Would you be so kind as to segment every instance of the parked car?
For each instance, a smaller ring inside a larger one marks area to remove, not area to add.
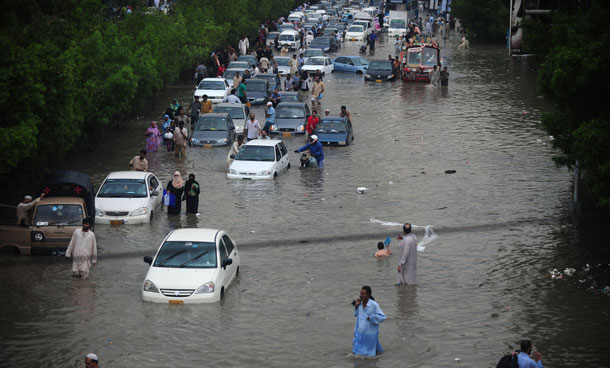
[[[227,178],[232,179],[256,180],[265,179],[273,179],[291,167],[287,149],[282,141],[274,139],[256,139],[246,143],[235,157],[227,172]]]
[[[229,83],[223,78],[204,78],[199,84],[193,96],[198,96],[200,99],[203,95],[207,95],[209,100],[210,100],[214,103],[222,102],[223,99],[230,94],[231,89]]]
[[[243,70],[247,69],[251,69],[251,66],[249,62],[247,61],[232,61],[233,62],[230,62],[228,68],[227,66],[227,70],[230,69],[243,69]]]
[[[339,46],[340,46],[338,40],[337,42],[336,37],[335,37],[330,34],[324,34],[326,35],[319,36],[314,39],[314,42],[317,38],[319,40],[323,40],[327,39],[330,47],[330,52],[334,52],[334,51],[338,50]],[[320,42],[322,41],[317,41]]]
[[[250,70],[254,70],[258,63],[256,56],[252,55],[240,55],[237,60],[238,61],[243,61],[248,63]]]
[[[235,140],[236,133],[234,124],[229,114],[227,113],[209,113],[200,115],[200,116],[192,132],[190,141],[192,146],[202,146],[208,148],[215,146],[224,146],[232,144]]]
[[[176,304],[217,302],[223,297],[227,288],[232,284],[239,272],[240,260],[236,244],[227,233],[221,230],[198,228],[175,229],[166,236],[154,257],[148,256],[144,257],[144,261],[150,265],[142,287],[142,300],[150,302]]]
[[[283,102],[303,102],[297,91],[283,91],[279,93],[280,95],[280,101]]]
[[[315,56],[317,57],[312,57],[307,60],[304,64],[302,68],[303,71],[307,71],[310,73],[315,73],[319,69],[323,75],[327,73],[331,73],[335,70],[332,62],[330,58],[326,56]]]
[[[314,38],[314,40],[310,43],[309,48],[321,49],[324,53],[327,53],[331,51],[331,44],[328,38],[323,38],[317,37],[319,38]]]
[[[242,76],[243,76],[246,69],[248,68],[242,68],[244,69],[238,68],[234,68],[230,69],[227,69],[223,75],[223,77],[231,87],[233,84],[233,78],[238,71],[241,77]]]
[[[357,74],[361,74],[365,73],[369,65],[369,61],[362,57],[358,56],[341,56],[334,59],[333,63],[335,72],[336,71],[354,72]]]
[[[282,76],[284,76],[290,73],[290,68],[289,63],[290,57],[284,56],[277,56],[279,57],[274,57],[278,65],[278,73]]]
[[[364,41],[366,34],[364,27],[359,25],[351,25],[347,30],[345,35],[345,39],[351,41]]]
[[[325,116],[319,122],[314,132],[318,137],[319,142],[325,145],[341,145],[348,146],[354,139],[352,124],[347,117],[335,116]]]
[[[388,60],[379,60],[377,61],[372,61],[369,65],[368,69],[364,75],[366,81],[373,81],[380,82],[390,80],[395,80],[396,78],[395,74],[394,74],[392,62]]]
[[[281,32],[279,38],[278,44],[278,48],[287,47],[291,50],[296,50],[300,44],[299,35],[298,31],[293,29],[291,30],[286,30]]]
[[[248,79],[246,83],[246,94],[248,101],[253,105],[259,105],[267,103],[270,99],[271,93],[269,90],[269,81],[262,79]]]
[[[271,31],[267,33],[265,41],[265,46],[267,46],[273,48],[275,44],[275,39],[280,36],[280,32]]]
[[[303,55],[304,63],[311,57],[318,56],[324,56],[324,52],[320,49],[312,48],[314,49],[310,48],[306,50],[305,51]]]
[[[152,221],[154,214],[159,208],[161,204],[163,187],[158,178],[150,172],[130,171],[109,172],[98,190],[95,201],[96,209],[96,223],[101,224],[135,224],[148,223]]]
[[[258,73],[254,79],[267,80],[269,83],[268,89],[269,87],[271,94],[275,88],[276,89],[281,90],[282,85],[281,78],[278,74],[268,73]]]
[[[239,134],[243,133],[247,119],[247,112],[246,105],[241,103],[220,103],[215,106],[214,111],[216,113],[228,113],[232,120],[235,127],[235,133]]]
[[[287,102],[281,101],[275,109],[276,113],[275,122],[271,127],[271,134],[278,134],[288,135],[292,134],[304,134],[304,126],[310,114],[309,108],[307,104],[300,102]]]

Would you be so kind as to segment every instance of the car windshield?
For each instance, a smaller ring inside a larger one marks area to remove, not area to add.
[[[347,132],[346,125],[344,121],[336,120],[322,120],[316,128],[316,132],[325,133],[342,133]]]
[[[294,41],[295,39],[295,35],[293,34],[281,34],[279,38],[279,41]]]
[[[289,64],[289,58],[277,58],[275,59],[279,67],[280,66],[288,66]]]
[[[305,51],[304,56],[305,57],[322,56],[323,54],[323,52],[321,50],[317,49],[309,49]]]
[[[227,131],[227,123],[225,119],[221,117],[207,117],[205,116],[200,118],[194,130],[197,131]]]
[[[438,64],[437,61],[437,50],[433,48],[428,47],[424,47],[426,48],[423,48],[423,65],[429,66],[433,66]]]
[[[282,93],[280,93],[281,101],[284,102],[299,102],[298,98],[298,94]]]
[[[266,92],[265,83],[253,83],[250,81],[249,81],[246,87],[247,89],[247,91],[260,92]]]
[[[239,106],[218,106],[215,108],[215,112],[220,113],[228,113],[232,119],[244,119],[245,117],[244,111],[243,107]]]
[[[412,48],[408,50],[407,64],[416,65],[420,64],[421,56],[421,49],[419,48]]]
[[[199,84],[198,89],[205,90],[224,90],[226,89],[225,82],[221,81],[206,81],[204,80]]]
[[[405,20],[399,19],[394,19],[390,20],[389,28],[393,28],[406,29],[406,24]]]
[[[352,26],[348,28],[348,32],[363,32],[364,30],[365,29],[361,26]]]
[[[247,65],[256,64],[256,61],[254,56],[242,55],[243,56],[239,56],[237,61],[242,61],[247,63]]]
[[[325,46],[329,45],[329,39],[321,38],[316,38],[311,42],[310,46],[315,45],[325,45]]]
[[[217,268],[216,247],[214,243],[207,242],[185,241],[166,241],[162,246],[154,262],[153,267],[182,268]]]
[[[392,71],[392,64],[388,62],[373,62],[369,64],[369,71],[373,70]]]
[[[278,106],[276,109],[276,117],[279,118],[303,118],[305,117],[305,113],[302,107],[296,106]]]
[[[324,59],[322,58],[309,58],[305,63],[304,65],[324,65]]]
[[[37,205],[36,212],[34,219],[34,225],[39,226],[64,225],[78,225],[82,224],[83,214],[82,206],[75,204],[48,204],[43,205]]]
[[[245,145],[235,157],[235,161],[260,161],[275,162],[275,157],[274,148],[271,146],[263,146]]]
[[[99,191],[97,197],[104,198],[143,198],[147,197],[146,185],[144,179],[107,179],[103,184]]]
[[[369,65],[369,61],[365,59],[360,57],[355,57],[357,58],[352,58],[351,60],[354,64],[355,65]]]

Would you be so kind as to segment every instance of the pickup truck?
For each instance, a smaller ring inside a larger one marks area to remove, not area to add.
[[[17,224],[16,206],[0,205],[0,252],[18,252],[23,255],[64,255],[74,230],[82,226],[82,220],[87,217],[94,219],[95,214],[94,191],[89,176],[83,173],[74,171],[57,171],[46,178],[38,193],[45,193],[44,197],[36,203],[34,208],[30,210],[29,217],[26,225]]]

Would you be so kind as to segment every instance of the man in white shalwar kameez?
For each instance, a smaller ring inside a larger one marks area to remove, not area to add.
[[[411,224],[405,223],[403,227],[404,236],[399,237],[400,241],[398,245],[398,266],[397,270],[398,272],[396,284],[398,285],[412,285],[417,284],[417,240],[415,235],[411,233]]]
[[[88,278],[89,272],[89,268],[97,263],[97,251],[95,234],[90,230],[91,220],[88,218],[84,218],[82,229],[76,229],[73,234],[66,252],[66,257],[72,257],[73,261],[73,265],[72,269],[73,273],[73,277],[79,277],[84,280]]]

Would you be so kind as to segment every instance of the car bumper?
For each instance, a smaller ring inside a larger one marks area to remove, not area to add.
[[[192,142],[191,140],[191,145],[197,147],[206,147],[204,148],[219,147],[226,146],[228,145],[228,141],[227,143],[214,143]]]
[[[233,174],[227,173],[227,178],[230,179],[254,180],[269,180],[273,179],[273,175],[253,175]]]
[[[170,297],[166,296],[160,292],[156,293],[144,291],[142,291],[142,300],[148,302],[167,304],[191,304],[212,303],[220,301],[220,291],[218,290],[213,293],[199,294],[193,294],[187,297]]]
[[[136,216],[96,216],[95,221],[96,224],[127,225],[135,224],[150,223],[150,216],[147,212],[147,214]]]

